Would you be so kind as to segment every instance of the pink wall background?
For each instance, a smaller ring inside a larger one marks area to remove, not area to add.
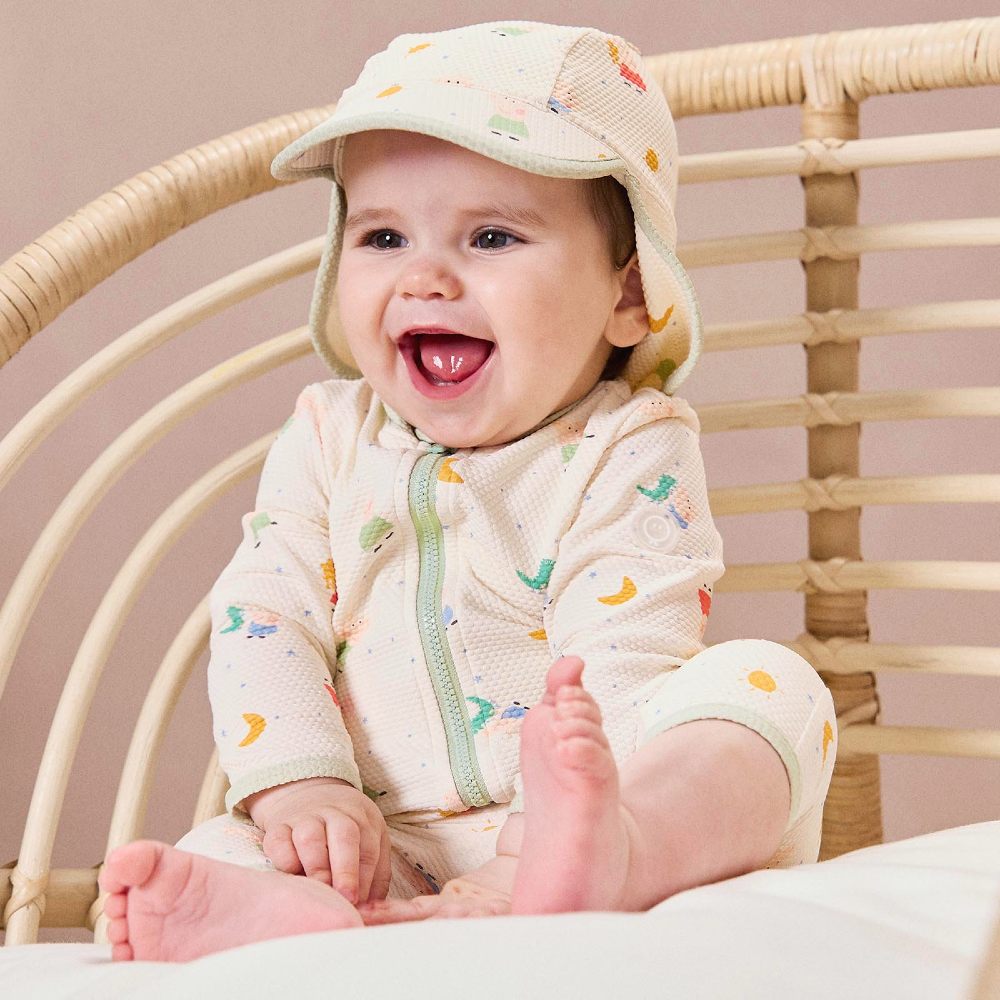
[[[298,0],[289,6],[95,1],[85,5],[7,5],[0,40],[0,93],[5,94],[0,132],[0,260],[115,184],[196,144],[275,115],[332,101],[356,78],[365,58],[397,34],[509,17],[598,26],[625,35],[646,54],[817,32],[983,16],[989,4],[934,0],[846,0],[833,6],[774,0],[757,4],[540,2],[519,5],[453,0],[407,5]],[[38,760],[73,652],[116,569],[159,511],[201,474],[236,449],[284,422],[302,385],[328,377],[323,362],[311,355],[220,399],[155,446],[110,492],[67,550],[27,630],[0,712],[4,808],[0,813],[0,864],[16,856]],[[324,231],[329,185],[312,180],[232,208],[180,233],[109,279],[30,342],[0,374],[0,435],[74,368],[144,318],[211,280]],[[69,788],[54,862],[83,867],[98,860],[131,726],[155,668],[184,617],[203,596],[240,541],[240,516],[252,508],[256,482],[252,479],[189,527],[127,619],[101,682]],[[4,594],[58,502],[99,453],[159,399],[213,365],[261,340],[306,322],[311,274],[190,330],[98,392],[41,446],[0,496],[0,594]],[[995,760],[886,756],[882,760],[886,840],[1000,816],[1000,766]],[[861,223],[1000,215],[1000,169],[996,161],[866,171],[861,182]],[[997,329],[878,337],[862,343],[861,389],[996,385],[1000,371]],[[1000,527],[995,506],[872,507],[862,515],[863,550],[868,559],[1000,559]],[[872,423],[862,431],[861,473],[865,475],[997,472],[1000,437],[996,421],[970,420]],[[870,254],[861,266],[861,307],[996,297],[1000,252],[990,249]],[[872,642],[1000,645],[995,593],[872,591],[869,600]],[[787,178],[681,188],[678,216],[682,240],[793,228],[802,224],[801,183]],[[202,662],[178,708],[149,809],[146,834],[171,841],[186,831],[212,742]],[[995,679],[880,676],[884,723],[997,728],[999,703]],[[797,261],[693,272],[707,324],[787,315],[804,309],[803,273]],[[705,354],[680,392],[696,406],[728,399],[784,397],[805,391],[805,354],[791,345],[762,353]],[[806,475],[804,429],[704,435],[703,444],[710,487],[792,479]],[[997,126],[997,88],[869,99],[862,108],[863,136]],[[794,143],[800,135],[797,107],[678,121],[681,153]],[[742,636],[791,639],[802,630],[804,598],[797,594],[717,594],[707,642]],[[718,519],[728,564],[801,559],[807,554],[805,513]]]

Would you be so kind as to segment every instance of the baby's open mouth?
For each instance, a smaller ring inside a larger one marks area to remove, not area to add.
[[[491,342],[460,334],[446,333],[415,333],[406,335],[406,339],[411,340],[414,360],[422,375],[433,385],[449,385],[462,382],[477,372],[489,358],[495,345]]]

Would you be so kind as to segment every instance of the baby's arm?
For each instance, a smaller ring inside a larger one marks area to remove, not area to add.
[[[324,396],[320,384],[301,391],[292,417],[280,431],[266,458],[253,511],[243,517],[244,540],[213,586],[210,597],[212,628],[208,681],[220,764],[231,782],[225,805],[232,812],[246,812],[265,831],[264,852],[280,870],[302,873],[334,885],[350,899],[384,895],[388,877],[388,841],[380,811],[363,793],[360,776],[332,683],[330,665],[337,660],[331,617],[335,574],[330,551],[328,465],[322,439]]]

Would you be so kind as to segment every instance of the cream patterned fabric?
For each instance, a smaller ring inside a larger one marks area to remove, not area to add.
[[[542,694],[547,669],[560,654],[584,659],[584,683],[599,703],[615,758],[620,762],[658,732],[697,718],[725,718],[747,725],[769,740],[786,764],[793,794],[789,825],[809,825],[809,850],[818,849],[818,813],[833,769],[835,721],[830,694],[807,662],[782,646],[759,639],[704,647],[713,584],[723,573],[722,542],[708,508],[697,415],[686,401],[650,388],[633,393],[624,381],[604,381],[556,418],[508,445],[451,451],[422,439],[384,406],[365,381],[330,380],[306,386],[266,458],[254,509],[242,518],[243,540],[211,591],[212,630],[209,687],[221,765],[230,778],[229,810],[256,790],[319,774],[347,779],[372,797],[387,817],[426,809],[450,813],[512,800],[518,791],[519,734],[523,718]]]

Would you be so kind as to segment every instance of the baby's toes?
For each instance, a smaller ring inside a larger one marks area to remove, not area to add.
[[[590,712],[584,712],[580,714],[568,714],[554,720],[552,726],[552,731],[560,741],[577,738],[590,740],[600,747],[606,749],[610,748],[607,737],[601,725],[590,717]]]
[[[112,961],[131,961],[134,957],[134,953],[130,944],[126,943],[114,944],[112,947]]]
[[[107,934],[109,942],[115,945],[125,944],[128,940],[128,927],[127,920],[123,917],[109,919],[107,927]]]
[[[108,919],[115,919],[125,917],[127,905],[126,898],[126,893],[112,893],[106,899],[104,903],[104,913]]]
[[[602,718],[599,706],[593,697],[583,687],[567,687],[560,689],[558,694],[555,708],[557,718],[572,716],[585,717],[600,725]]]
[[[442,905],[433,916],[439,919],[463,919],[503,915],[509,913],[509,904],[496,900],[472,900],[468,901],[457,901]]]

